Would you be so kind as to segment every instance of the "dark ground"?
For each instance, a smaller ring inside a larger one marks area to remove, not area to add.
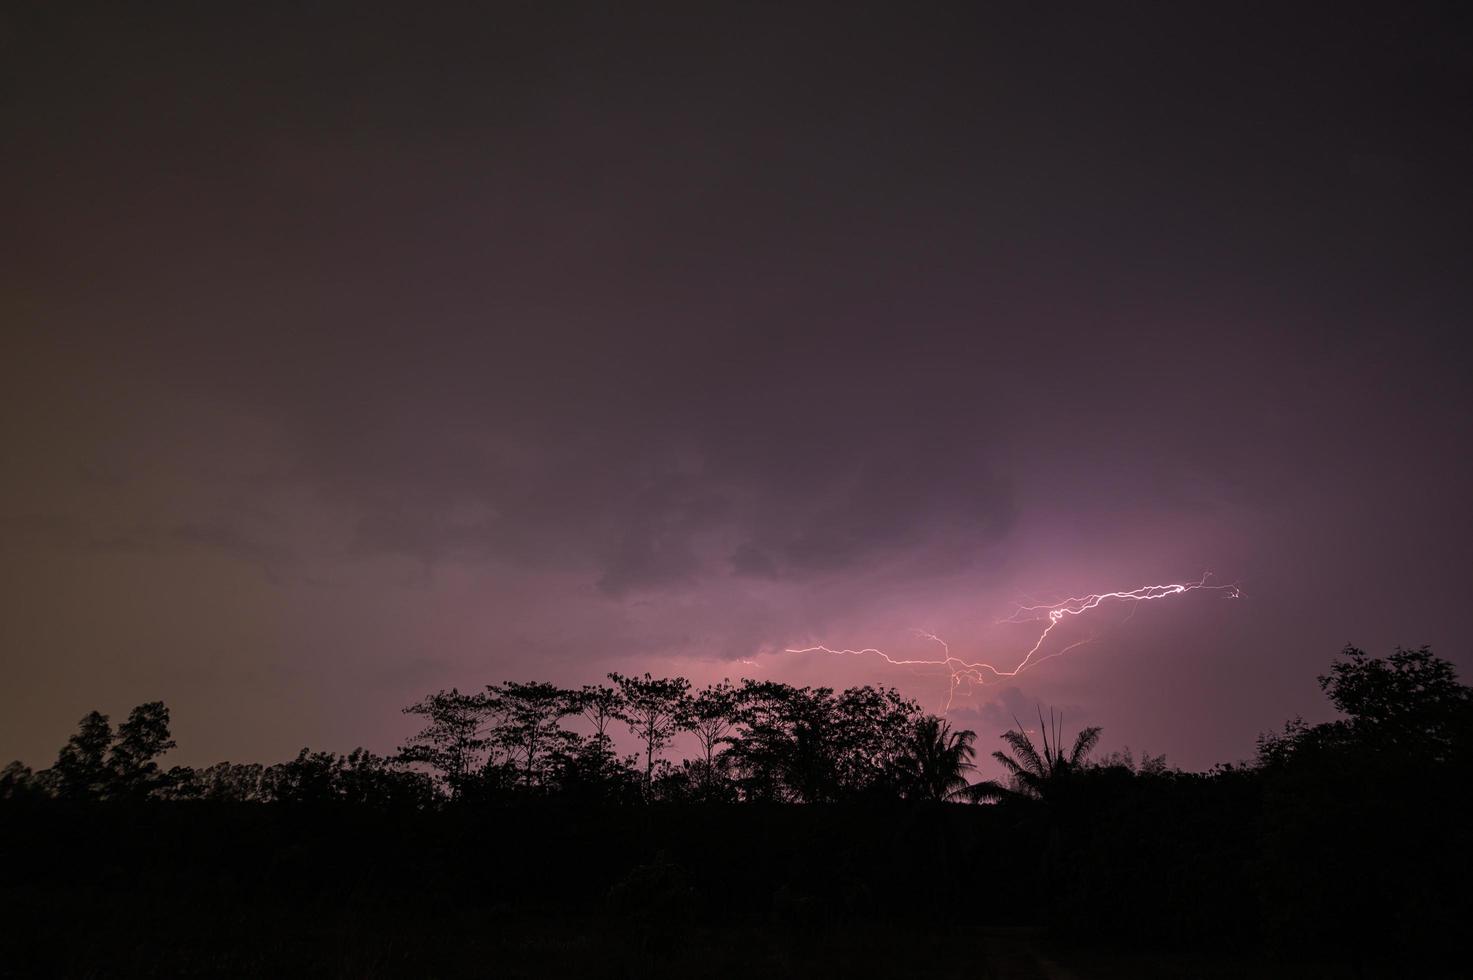
[[[0,808],[0,918],[8,935],[0,976],[189,976],[468,977],[923,976],[976,978],[1359,977],[1394,975],[1395,960],[1350,950],[1272,950],[1240,934],[1183,938],[1160,926],[1160,909],[1141,908],[1144,931],[1127,937],[1073,937],[1048,920],[1056,903],[1041,887],[1040,844],[1018,831],[1002,807],[651,807],[597,812],[554,807],[404,812],[260,805],[76,806],[48,803]],[[1101,919],[1132,912],[1100,906]],[[1456,974],[1418,966],[1417,975]]]

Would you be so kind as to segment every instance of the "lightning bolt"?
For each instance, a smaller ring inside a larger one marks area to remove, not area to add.
[[[944,654],[941,659],[897,659],[874,647],[837,649],[822,645],[784,650],[788,654],[821,653],[850,656],[875,656],[894,666],[931,666],[947,668],[949,675],[949,685],[941,712],[949,712],[960,687],[965,695],[988,681],[1015,677],[1038,664],[1062,655],[1095,639],[1098,633],[1046,653],[1044,648],[1055,628],[1067,618],[1080,616],[1108,602],[1136,603],[1167,598],[1201,590],[1220,592],[1227,598],[1240,598],[1241,592],[1237,584],[1209,585],[1210,573],[1205,573],[1198,581],[1143,586],[1135,589],[1072,597],[1055,603],[1036,603],[1017,607],[1011,615],[997,621],[1001,623],[1043,622],[1043,626],[1032,646],[1014,668],[1006,669],[984,662],[970,662],[952,654],[947,642],[934,633],[926,630],[914,630],[917,636],[937,644]]]

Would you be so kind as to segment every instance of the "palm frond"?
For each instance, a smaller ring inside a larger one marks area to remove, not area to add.
[[[1029,737],[1020,729],[1007,731],[1001,736],[1012,748],[1022,766],[1039,775],[1045,775],[1049,767],[1045,759],[1041,757],[1037,749]]]
[[[1009,774],[1016,777],[1022,775],[1025,771],[1019,763],[1006,753],[1001,751],[992,752],[992,757],[1007,769]]]
[[[1069,759],[1071,767],[1078,767],[1098,743],[1102,729],[1098,726],[1092,726],[1081,730],[1074,743]]]

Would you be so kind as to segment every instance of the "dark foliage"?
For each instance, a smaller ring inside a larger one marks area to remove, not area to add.
[[[1263,736],[1254,761],[1190,774],[1124,752],[1091,762],[1097,728],[1067,739],[1060,721],[1040,722],[1042,747],[1021,727],[1004,735],[1010,783],[968,784],[974,741],[889,690],[802,688],[768,682],[723,683],[692,694],[685,681],[612,676],[613,685],[570,691],[539,683],[495,685],[476,695],[442,691],[410,707],[426,724],[397,757],[307,751],[282,764],[159,768],[173,742],[162,703],[139,705],[115,731],[103,714],[89,713],[50,768],[36,773],[16,762],[0,771],[0,915],[18,926],[7,962],[23,974],[226,974],[470,975],[485,971],[488,955],[504,975],[887,974],[925,970],[919,948],[981,924],[1045,926],[1056,947],[1177,948],[1215,956],[1344,958],[1351,969],[1436,971],[1457,955],[1468,906],[1473,700],[1450,666],[1422,648],[1379,659],[1349,647],[1320,683],[1343,718]],[[618,722],[640,739],[641,757],[618,757],[608,730]],[[693,732],[699,752],[677,763],[661,756],[679,730]],[[950,951],[929,962],[937,972],[963,973]],[[994,805],[944,805],[947,800],[995,800]]]

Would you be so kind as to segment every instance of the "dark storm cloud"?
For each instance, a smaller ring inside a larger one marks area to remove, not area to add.
[[[641,429],[643,466],[606,458],[592,445],[558,456],[522,451],[508,464],[494,446],[405,447],[390,475],[371,463],[332,473],[334,483],[381,490],[356,497],[358,516],[351,548],[354,554],[394,553],[422,560],[482,560],[534,565],[595,564],[601,589],[613,594],[686,584],[723,571],[785,579],[835,573],[881,559],[928,549],[939,562],[952,565],[977,560],[1009,527],[1013,504],[1005,483],[991,472],[985,460],[965,456],[960,462],[891,442],[813,449],[772,436],[767,451],[785,466],[757,464],[713,433],[700,440],[700,454],[680,449],[693,440],[690,431]],[[364,434],[382,450],[382,432]]]

